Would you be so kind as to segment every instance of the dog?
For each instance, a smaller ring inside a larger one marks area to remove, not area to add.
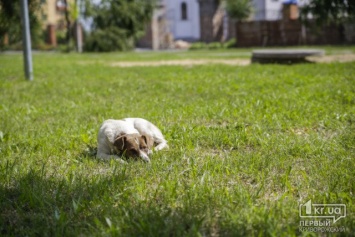
[[[154,146],[154,150],[157,151],[164,149],[164,148],[168,148],[168,144],[159,128],[158,129],[155,125],[148,121],[144,119],[140,118],[126,118],[122,120],[125,121],[132,125],[135,129],[137,129],[140,134],[144,135],[148,138],[147,141],[148,148],[153,148]],[[151,149],[150,149],[149,152],[151,155],[152,151]]]
[[[152,148],[157,151],[168,147],[167,142],[159,129],[153,123],[141,118],[126,118],[119,120],[109,119],[103,122],[98,133],[98,143],[97,158],[106,160],[114,158],[124,163],[124,162],[119,156],[123,155],[129,158],[140,158],[146,162],[150,162],[149,156],[153,153]]]

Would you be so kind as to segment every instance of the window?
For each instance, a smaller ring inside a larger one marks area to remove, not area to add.
[[[181,20],[186,20],[188,19],[187,14],[187,6],[186,2],[182,2],[181,5]]]
[[[65,11],[67,6],[66,3],[66,1],[62,0],[57,0],[56,3],[56,9],[59,11]]]

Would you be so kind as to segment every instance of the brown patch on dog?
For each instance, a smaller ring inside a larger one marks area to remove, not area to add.
[[[146,136],[145,135],[141,135],[139,139],[140,146],[140,150],[147,154],[148,156],[149,154],[149,150],[150,148],[147,142],[148,141]]]
[[[152,149],[154,146],[154,140],[152,136],[146,134],[142,134],[142,140],[143,138],[145,142],[148,148],[148,149]]]
[[[127,157],[134,158],[138,158],[140,154],[140,151],[142,151],[147,154],[148,154],[148,147],[146,142],[146,138],[144,138],[139,134],[128,134],[121,136],[117,137],[115,141],[114,142],[114,146],[118,153]]]

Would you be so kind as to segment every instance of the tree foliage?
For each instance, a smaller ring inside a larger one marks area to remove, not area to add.
[[[235,19],[238,20],[243,20],[249,17],[252,11],[252,4],[250,0],[225,0],[225,4],[227,12],[230,17]]]
[[[145,23],[150,21],[152,16],[154,5],[154,0],[102,0],[100,4],[90,4],[86,6],[86,16],[91,16],[93,20],[92,31],[86,39],[85,45],[85,49],[89,51],[108,51],[127,50],[133,47],[136,40],[143,35],[145,28]]]
[[[4,37],[7,35],[9,39],[9,43],[19,43],[22,39],[22,30],[21,11],[21,7],[20,0],[0,0],[0,48],[4,47]],[[39,41],[41,36],[40,26],[40,22],[39,22],[37,13],[39,9],[40,5],[39,0],[28,0],[29,17],[31,34],[32,41],[35,43]]]
[[[312,15],[316,22],[320,24],[331,22],[340,23],[353,21],[355,18],[355,0],[310,0],[308,4],[303,7],[301,11],[301,16],[302,20],[306,20],[308,16]]]

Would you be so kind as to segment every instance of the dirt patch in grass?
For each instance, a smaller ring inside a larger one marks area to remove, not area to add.
[[[244,66],[252,64],[250,59],[185,59],[183,60],[175,60],[153,61],[148,61],[130,62],[126,61],[118,62],[111,63],[110,65],[114,67],[123,67],[146,66],[190,66],[201,65],[220,64],[236,66]],[[308,58],[309,61],[319,63],[343,62],[355,61],[355,54],[344,54],[340,55],[330,55],[319,57],[312,57]]]
[[[218,64],[235,65],[244,66],[250,64],[250,60],[248,59],[233,59],[229,60],[219,59],[186,59],[182,60],[175,60],[155,61],[151,61],[129,62],[116,62],[111,64],[111,66],[127,67],[140,66],[176,66],[174,65],[189,66],[201,65],[212,64]]]
[[[320,57],[310,57],[309,60],[313,62],[322,63],[340,62],[348,62],[355,61],[355,54],[342,54],[340,55],[328,55]]]

